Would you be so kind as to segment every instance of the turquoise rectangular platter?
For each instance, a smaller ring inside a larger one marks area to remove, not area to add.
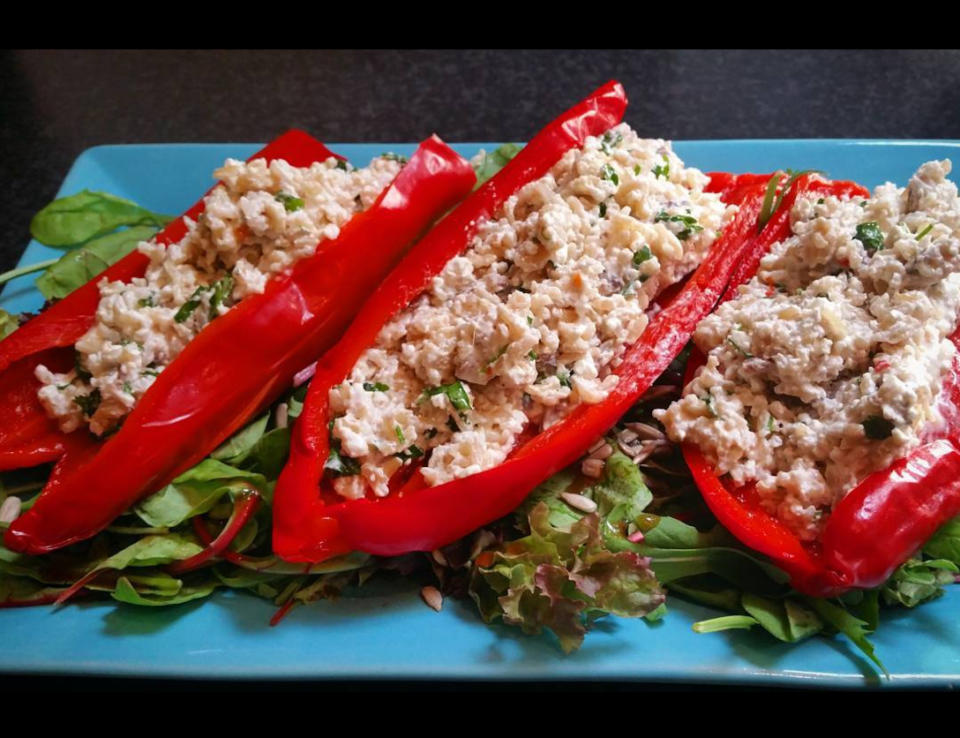
[[[484,626],[471,603],[446,600],[439,614],[422,604],[415,585],[401,582],[373,583],[349,596],[296,609],[277,627],[268,627],[272,604],[242,593],[223,592],[209,600],[153,610],[109,602],[74,604],[55,612],[48,608],[0,610],[0,673],[247,679],[342,679],[591,680],[836,687],[960,686],[960,591],[953,588],[939,600],[914,611],[887,612],[873,641],[891,676],[883,679],[843,638],[815,638],[791,648],[753,631],[698,636],[690,624],[715,612],[670,597],[668,615],[659,623],[613,618],[598,623],[579,652],[565,656],[550,636],[528,637],[507,626]],[[676,150],[687,163],[703,170],[770,171],[777,168],[820,169],[833,177],[854,179],[870,187],[888,180],[904,184],[919,164],[933,158],[960,157],[959,141],[791,140],[676,141]],[[211,172],[228,157],[246,158],[260,147],[253,144],[106,145],[87,150],[75,161],[58,194],[67,195],[85,188],[108,191],[134,200],[153,210],[175,214],[187,209],[211,184]],[[36,310],[43,303],[30,275],[9,283],[0,298],[0,307],[10,311]],[[411,154],[413,144],[330,144],[359,166],[383,151]],[[32,240],[19,263],[29,264],[58,254]],[[465,157],[496,144],[455,144]]]

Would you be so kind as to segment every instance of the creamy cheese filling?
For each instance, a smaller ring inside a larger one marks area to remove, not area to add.
[[[640,337],[648,322],[647,310],[654,295],[690,272],[700,262],[732,211],[716,195],[702,192],[708,178],[696,169],[686,168],[664,140],[641,140],[627,125],[621,125],[567,153],[548,174],[519,190],[492,218],[482,223],[465,252],[451,260],[423,294],[382,329],[375,344],[362,355],[345,382],[331,389],[333,464],[328,463],[335,489],[346,498],[388,494],[390,479],[405,464],[426,462],[421,472],[430,486],[486,470],[503,461],[524,429],[535,431],[557,423],[581,403],[600,403],[618,382],[616,368],[626,348]]]
[[[889,183],[876,188],[871,199],[799,198],[791,213],[792,235],[762,260],[757,276],[741,287],[738,295],[700,323],[693,339],[708,361],[675,404],[656,413],[672,440],[696,443],[721,475],[728,473],[736,484],[755,483],[764,506],[805,540],[816,539],[832,507],[864,477],[910,452],[939,418],[937,403],[944,376],[954,364],[956,349],[948,337],[956,330],[960,305],[960,202],[955,184],[947,180],[950,161],[924,163],[903,189]]]
[[[321,240],[336,238],[342,225],[356,213],[369,208],[401,168],[396,157],[378,157],[366,168],[356,169],[332,157],[305,168],[292,167],[286,161],[257,159],[247,163],[229,158],[213,175],[221,182],[204,198],[204,211],[196,222],[187,220],[188,231],[182,240],[167,247],[148,240],[137,248],[151,259],[144,276],[128,283],[100,281],[100,298],[94,325],[76,344],[76,369],[62,375],[39,365],[35,374],[43,385],[38,395],[47,412],[68,433],[85,424],[98,436],[116,427],[163,370],[208,323],[251,294],[262,293],[270,276],[291,267],[295,262],[313,253]]]

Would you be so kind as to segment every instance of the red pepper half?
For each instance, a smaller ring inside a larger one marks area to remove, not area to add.
[[[537,484],[574,461],[638,399],[681,350],[698,321],[709,312],[725,287],[732,267],[754,232],[763,197],[763,184],[754,189],[698,270],[653,319],[638,342],[628,349],[618,367],[619,383],[603,403],[578,406],[567,418],[532,438],[521,440],[506,461],[492,469],[435,487],[424,487],[419,473],[385,499],[325,502],[320,491],[324,465],[329,454],[329,388],[343,380],[386,322],[411,302],[449,261],[467,246],[479,219],[489,216],[515,190],[545,173],[567,150],[580,146],[588,135],[598,135],[620,120],[626,100],[619,84],[609,84],[546,127],[498,174],[420,242],[366,305],[342,341],[320,361],[292,439],[291,455],[275,490],[273,551],[286,560],[316,562],[353,549],[384,556],[440,547],[514,510]]]
[[[682,450],[700,491],[719,522],[746,545],[766,555],[791,576],[791,583],[798,591],[815,596],[835,596],[853,588],[871,588],[881,585],[902,562],[914,554],[942,524],[960,513],[960,361],[956,360],[954,370],[948,377],[941,395],[941,413],[946,421],[918,448],[886,469],[869,475],[834,507],[819,540],[808,545],[760,506],[758,495],[752,485],[734,489],[728,478],[719,478],[697,447],[686,443]],[[818,192],[840,196],[870,196],[866,189],[851,182],[825,182],[808,178],[800,180],[737,269],[722,300],[733,298],[736,288],[756,272],[760,260],[774,243],[790,236],[789,213],[794,198],[802,192]],[[690,382],[706,358],[696,350],[688,365],[686,382]],[[950,338],[960,349],[960,329]]]
[[[0,471],[31,466],[56,460],[75,443],[74,434],[61,434],[55,421],[47,417],[37,397],[40,384],[34,375],[35,368],[42,363],[58,373],[72,368],[74,363],[73,344],[82,337],[93,324],[100,297],[98,284],[103,279],[126,282],[145,273],[149,258],[138,251],[134,251],[27,322],[0,343]],[[336,156],[319,141],[299,130],[291,130],[277,138],[250,158],[282,159],[294,166],[303,167]],[[187,231],[185,218],[196,219],[205,206],[202,198],[180,217],[168,224],[154,239],[159,243],[168,245],[182,239]]]
[[[54,474],[34,506],[10,525],[4,540],[10,549],[39,555],[96,534],[136,502],[197,463],[245,422],[289,387],[295,374],[335,342],[365,299],[413,241],[427,229],[431,223],[470,191],[476,178],[469,164],[435,136],[425,141],[371,208],[351,218],[336,239],[321,242],[313,256],[298,261],[290,271],[271,278],[264,293],[250,296],[204,328],[157,378],[115,434],[98,446],[95,454],[68,474]]]

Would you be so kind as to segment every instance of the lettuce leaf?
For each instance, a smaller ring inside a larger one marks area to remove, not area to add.
[[[601,517],[595,513],[584,516],[567,527],[551,523],[551,507],[540,500],[528,514],[529,535],[480,554],[471,577],[469,592],[487,623],[497,620],[520,627],[525,633],[538,634],[546,629],[554,633],[564,651],[569,653],[580,646],[590,625],[596,618],[611,614],[627,617],[642,617],[654,611],[663,603],[665,596],[645,558],[629,551],[614,553],[605,547],[600,529]]]

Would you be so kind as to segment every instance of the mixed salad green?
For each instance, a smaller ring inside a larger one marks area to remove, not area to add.
[[[275,623],[293,606],[343,594],[375,577],[400,576],[437,587],[444,595],[473,600],[483,621],[513,625],[530,634],[551,633],[565,652],[576,650],[596,619],[610,615],[657,620],[668,615],[668,595],[715,608],[718,616],[694,624],[696,633],[755,628],[786,644],[842,634],[883,670],[870,640],[887,608],[912,608],[939,597],[960,572],[960,518],[945,525],[917,556],[903,564],[883,586],[833,599],[809,598],[790,589],[785,574],[761,556],[743,547],[713,519],[700,497],[678,449],[667,441],[652,413],[680,396],[685,351],[604,439],[609,448],[600,478],[585,477],[579,467],[570,467],[541,484],[513,514],[437,551],[387,559],[354,552],[310,567],[284,562],[270,552],[270,495],[289,452],[291,427],[300,415],[307,385],[294,388],[201,462],[132,508],[96,537],[41,557],[16,554],[0,546],[0,606],[64,601],[74,596],[110,597],[122,603],[152,607],[174,605],[210,596],[224,587],[268,599],[279,608]],[[125,255],[170,219],[110,194],[87,191],[57,200],[35,216],[30,229],[37,241],[66,250],[61,258],[0,275],[0,283],[32,271],[40,272],[35,284],[48,301],[61,298]],[[198,555],[231,517],[236,499],[254,489],[263,502],[229,547],[230,554],[186,574],[171,574],[171,565]],[[48,467],[0,474],[0,530],[33,504],[50,472]],[[507,144],[476,163],[480,178],[492,176],[519,148]],[[14,331],[23,317],[0,311],[0,337]]]

